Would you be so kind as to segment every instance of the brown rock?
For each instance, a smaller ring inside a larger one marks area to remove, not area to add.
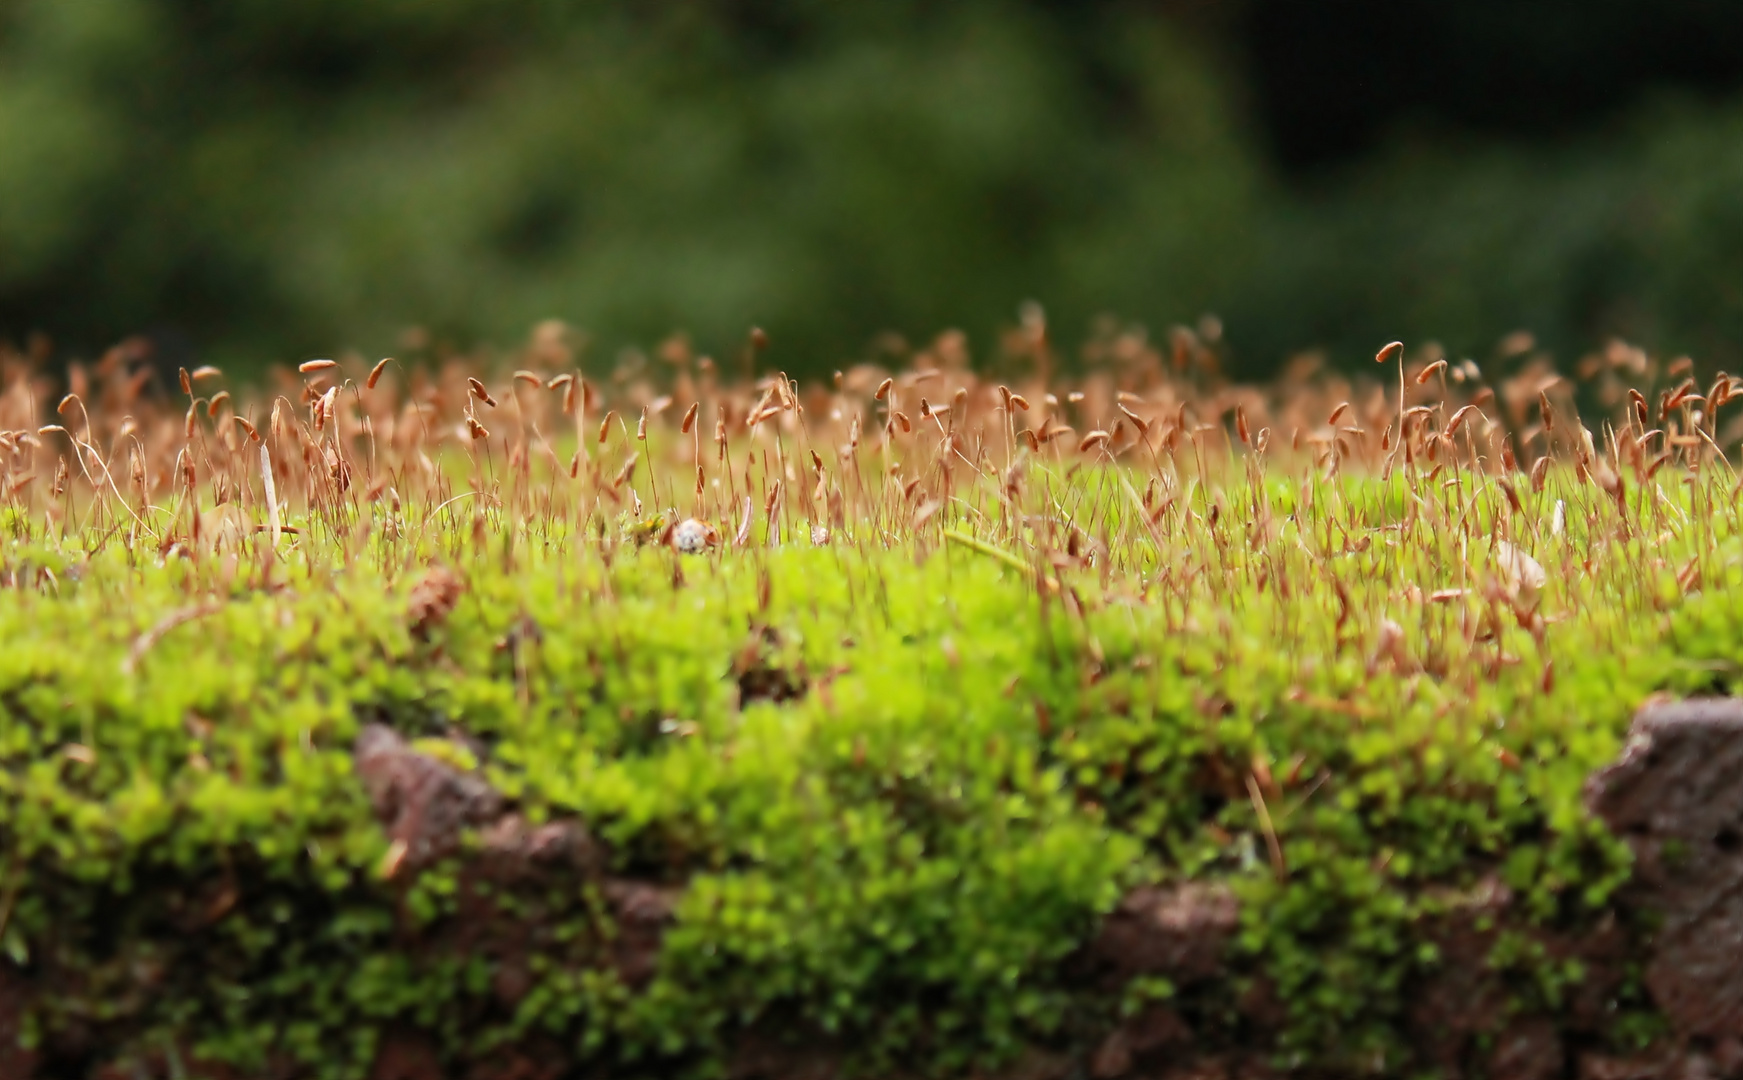
[[[158,1049],[150,1051],[142,1058],[125,1056],[120,1060],[113,1060],[95,1068],[87,1080],[139,1080],[143,1076],[153,1080],[183,1078],[187,1080],[244,1080],[231,1066],[200,1060],[185,1046],[180,1046],[173,1059]],[[248,1080],[279,1080],[284,1077],[300,1075],[270,1064],[265,1073],[248,1073]],[[14,1080],[10,1073],[0,1073],[7,1080]]]
[[[369,795],[375,812],[391,839],[405,843],[405,865],[414,870],[456,850],[462,830],[488,823],[502,814],[504,800],[488,783],[439,759],[413,750],[393,729],[381,724],[368,724],[358,737],[355,749],[355,766]]]
[[[1714,1044],[1712,1056],[1714,1068],[1720,1077],[1743,1077],[1743,1040],[1728,1038],[1719,1040]]]
[[[587,874],[599,872],[602,862],[601,853],[584,825],[572,820],[550,822],[534,827],[517,814],[506,814],[483,830],[480,835],[482,846],[479,869],[483,875],[499,883],[511,883],[533,878],[548,870],[570,869]]]
[[[1613,1005],[1627,978],[1628,968],[1636,948],[1613,910],[1605,913],[1596,925],[1576,937],[1546,934],[1543,938],[1548,954],[1558,960],[1578,959],[1584,970],[1584,977],[1568,990],[1567,1020],[1570,1029],[1587,1034],[1599,1034],[1607,1030],[1613,1015]]]
[[[1233,894],[1222,885],[1188,883],[1172,887],[1146,886],[1133,890],[1105,920],[1089,951],[1096,963],[1122,980],[1137,975],[1164,975],[1180,985],[1211,978],[1219,972],[1227,942],[1238,927],[1239,909]]]
[[[1249,1053],[1237,1057],[1229,1068],[1229,1075],[1235,1080],[1275,1080],[1282,1075],[1266,1055]]]
[[[1090,1059],[1090,1075],[1098,1080],[1113,1080],[1131,1072],[1134,1062],[1134,1054],[1123,1029],[1116,1029],[1098,1047]]]
[[[1175,1010],[1162,1005],[1153,1005],[1124,1022],[1120,1030],[1126,1033],[1129,1046],[1136,1055],[1149,1055],[1161,1050],[1189,1046],[1193,1039],[1193,1032]]]
[[[1713,1060],[1703,1054],[1695,1053],[1686,1056],[1681,1063],[1680,1068],[1673,1076],[1673,1080],[1724,1080],[1721,1073],[1717,1072]]]
[[[461,865],[458,915],[444,930],[441,948],[491,964],[491,992],[499,1003],[513,1010],[535,987],[532,956],[549,953],[554,944],[542,892],[562,880],[564,887],[579,886],[578,878],[595,879],[603,867],[602,853],[580,821],[564,820],[531,827],[521,815],[509,813],[478,830],[479,849]],[[510,911],[502,907],[503,896],[519,897]]]
[[[1489,1074],[1492,1080],[1556,1080],[1564,1074],[1566,1055],[1555,1025],[1546,1018],[1531,1018],[1513,1023],[1501,1033],[1491,1056]]]
[[[531,991],[534,985],[534,978],[528,959],[523,953],[517,951],[498,958],[491,974],[491,991],[498,1001],[511,1009],[519,1005]]]
[[[727,1080],[835,1080],[842,1072],[842,1049],[831,1039],[809,1028],[792,1016],[777,1012],[766,1015],[741,1033],[737,1040],[727,1068]]]
[[[0,962],[0,1077],[19,1080],[29,1080],[34,1076],[39,1060],[38,1054],[21,1046],[19,1041],[23,1033],[23,1023],[27,1000],[28,989],[22,977],[15,974],[7,963]]]
[[[1066,1080],[1076,1072],[1076,1063],[1070,1056],[1031,1046],[1025,1049],[1011,1064],[992,1074],[990,1080]]]
[[[571,1067],[571,1060],[553,1040],[535,1037],[523,1043],[494,1054],[487,1060],[476,1063],[464,1075],[467,1080],[560,1080]]]
[[[1255,1080],[1270,1076],[1269,1072],[1253,1072],[1248,1070],[1244,1062],[1232,1062],[1227,1058],[1214,1056],[1186,1062],[1172,1063],[1152,1075],[1158,1080]]]
[[[671,921],[680,890],[644,882],[613,880],[604,884],[603,891],[616,919],[617,935],[613,943],[614,962],[620,977],[629,986],[638,988],[646,984],[657,971],[661,943],[664,931]]]
[[[1620,1056],[1589,1053],[1580,1056],[1577,1073],[1579,1080],[1685,1080],[1681,1057],[1662,1049],[1636,1055]]]
[[[1131,1071],[1138,1060],[1164,1050],[1188,1047],[1192,1041],[1192,1031],[1175,1011],[1165,1006],[1155,1005],[1142,1011],[1125,1021],[1102,1042],[1091,1058],[1090,1067],[1092,1075],[1103,1080],[1124,1075]]]
[[[1644,977],[1654,1001],[1680,1035],[1712,1038],[1743,1037],[1743,699],[1712,699],[1647,706],[1636,716],[1626,748],[1616,763],[1592,776],[1586,790],[1587,805],[1628,842],[1636,855],[1635,881],[1627,899],[1657,913],[1663,921],[1652,942]]]
[[[394,1030],[385,1035],[379,1047],[368,1080],[446,1080],[446,1075],[439,1052],[428,1036],[411,1030]]]
[[[1251,979],[1240,993],[1236,1005],[1239,1014],[1259,1031],[1274,1031],[1282,1028],[1289,1021],[1289,1011],[1273,980],[1266,976],[1258,976]]]
[[[1423,937],[1435,945],[1440,958],[1439,967],[1408,994],[1408,1025],[1419,1055],[1450,1076],[1460,1075],[1475,1036],[1498,1032],[1505,1022],[1509,995],[1488,964],[1500,928],[1499,923],[1511,904],[1511,894],[1498,880],[1486,879],[1468,892],[1441,896],[1446,911],[1423,928]]]

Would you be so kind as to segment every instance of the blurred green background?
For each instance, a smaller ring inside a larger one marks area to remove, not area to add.
[[[809,373],[867,354],[882,330],[917,341],[958,325],[986,356],[1026,299],[1045,305],[1056,339],[1069,345],[1105,314],[1153,328],[1219,314],[1234,365],[1256,375],[1309,346],[1350,362],[1395,336],[1482,357],[1504,333],[1526,327],[1565,360],[1615,334],[1718,364],[1743,362],[1743,5],[1731,0],[1464,0],[1456,5],[1334,0],[576,0],[0,0],[0,337],[47,334],[62,354],[94,351],[127,333],[149,333],[164,356],[243,367],[357,349],[371,356],[398,350],[410,325],[457,345],[517,343],[536,320],[559,317],[589,332],[596,361],[683,328],[706,350],[733,353],[752,323],[771,332],[770,364]]]

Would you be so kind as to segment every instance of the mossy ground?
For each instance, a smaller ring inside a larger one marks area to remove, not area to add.
[[[1727,465],[1697,445],[1666,468],[1625,431],[1593,449],[1562,423],[1558,459],[1532,472],[1502,463],[1507,427],[1406,415],[1384,390],[1348,412],[1368,425],[1292,457],[1265,451],[1256,402],[1225,409],[1228,429],[1145,418],[1122,396],[1127,428],[1022,445],[1009,402],[986,385],[923,413],[942,441],[904,440],[893,395],[855,399],[887,417],[880,462],[835,390],[833,460],[800,452],[833,443],[788,388],[745,397],[738,420],[773,409],[745,439],[729,434],[694,500],[721,538],[706,554],[681,555],[631,511],[636,481],[540,453],[530,406],[496,466],[485,436],[435,452],[450,466],[419,473],[420,447],[365,428],[369,398],[353,385],[359,416],[260,420],[280,474],[269,508],[243,425],[167,429],[208,455],[171,505],[142,466],[136,493],[15,494],[6,528],[0,619],[0,951],[15,971],[83,971],[86,982],[32,1011],[26,1041],[115,1022],[137,1055],[165,1048],[255,1071],[292,1062],[316,1076],[363,1076],[385,1031],[405,1025],[439,1033],[456,1057],[538,1035],[613,1067],[716,1072],[735,1031],[775,1014],[841,1039],[860,1068],[960,1072],[1079,1034],[1174,988],[1152,980],[1102,994],[1073,983],[1067,963],[1125,891],[1146,881],[1217,880],[1237,892],[1244,921],[1225,986],[1192,1006],[1201,1024],[1238,1026],[1234,998],[1261,981],[1286,1009],[1280,1063],[1384,1071],[1418,1065],[1403,1031],[1409,988],[1443,964],[1424,927],[1458,895],[1499,879],[1537,925],[1567,929],[1597,919],[1630,872],[1626,849],[1583,812],[1581,784],[1617,752],[1633,710],[1651,694],[1727,690],[1740,671],[1738,506]],[[494,786],[530,821],[579,819],[605,847],[612,873],[682,887],[652,980],[629,986],[608,960],[613,931],[595,885],[578,879],[537,895],[538,919],[553,929],[512,1009],[492,1004],[490,957],[420,947],[418,932],[458,917],[467,853],[401,873],[353,769],[353,743],[365,723],[385,722]],[[1524,1011],[1556,1013],[1579,967],[1508,938],[1492,957]],[[669,493],[709,457],[671,419],[634,449]],[[1624,993],[1612,1036],[1622,1046],[1654,1033],[1651,1010]],[[412,596],[434,564],[464,583],[451,609]],[[215,533],[209,482],[250,527]],[[764,512],[735,521],[740,480]]]

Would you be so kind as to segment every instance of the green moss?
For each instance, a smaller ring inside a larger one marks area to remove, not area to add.
[[[1730,689],[1743,662],[1743,571],[1732,541],[1697,547],[1694,535],[1602,550],[1575,514],[1566,537],[1538,540],[1538,557],[1554,570],[1538,627],[1514,615],[1473,552],[1404,509],[1396,487],[1352,480],[1319,486],[1270,546],[1252,550],[1227,526],[1119,554],[1121,565],[1067,567],[1049,589],[976,544],[889,550],[847,543],[691,559],[563,535],[443,554],[468,585],[457,607],[425,636],[408,627],[406,599],[424,557],[383,542],[341,567],[299,550],[269,571],[246,558],[226,582],[216,567],[107,548],[89,556],[35,538],[13,541],[6,559],[58,567],[59,589],[18,588],[0,599],[0,879],[11,902],[0,943],[16,965],[53,962],[90,972],[90,992],[33,1020],[51,1031],[83,1009],[106,1009],[247,1070],[284,1056],[336,1078],[362,1075],[386,1026],[408,1021],[479,1047],[543,1032],[601,1060],[682,1059],[707,1072],[739,1026],[779,1012],[849,1038],[867,1068],[903,1061],[950,1072],[1058,1035],[1098,1008],[1061,967],[1128,887],[1161,877],[1226,880],[1243,902],[1234,979],[1266,978],[1289,1010],[1284,1055],[1322,1062],[1406,1062],[1403,989],[1442,962],[1423,929],[1452,890],[1497,875],[1546,928],[1589,922],[1628,877],[1627,851],[1583,814],[1580,785],[1616,752],[1633,708],[1652,690]],[[381,719],[407,730],[417,747],[489,779],[532,821],[579,817],[610,847],[615,873],[684,884],[652,981],[630,988],[613,969],[608,908],[587,882],[501,897],[550,928],[512,1010],[491,1007],[492,957],[420,948],[395,927],[453,923],[464,893],[458,862],[393,882],[379,872],[388,847],[354,774],[350,749],[363,723]],[[1531,1007],[1560,1010],[1578,969],[1506,938],[1492,960]],[[748,645],[810,685],[798,699],[741,701],[733,667]],[[1695,556],[1707,567],[1705,592],[1666,599],[1642,566]],[[173,926],[229,888],[232,906],[197,924],[198,957],[180,956]],[[1375,658],[1380,619],[1400,625],[1404,663]],[[1268,486],[1226,492],[1230,505],[1303,495]],[[1160,982],[1127,987],[1125,1008],[1175,992]],[[154,963],[170,982],[141,997],[136,972]],[[1634,1002],[1616,1031],[1647,1030],[1651,1016]],[[1454,585],[1472,590],[1446,603],[1411,597]],[[1371,543],[1343,555],[1351,522]]]

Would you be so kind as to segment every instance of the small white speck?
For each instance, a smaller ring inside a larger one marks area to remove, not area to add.
[[[674,528],[671,538],[673,549],[685,554],[697,554],[705,552],[710,545],[710,529],[706,524],[693,518],[688,518],[681,522]]]

